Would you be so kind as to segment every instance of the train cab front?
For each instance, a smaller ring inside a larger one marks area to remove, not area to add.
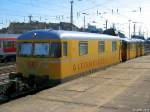
[[[57,82],[57,81],[53,83],[52,80],[58,78],[58,74],[60,74],[60,58],[59,58],[61,55],[61,46],[60,42],[46,42],[48,41],[43,42],[39,41],[34,42],[30,41],[32,42],[27,41],[29,42],[18,42],[17,59],[17,72],[21,74],[22,74],[23,79],[32,87],[36,85],[36,87],[40,87],[42,88],[48,86],[52,86],[58,83]]]

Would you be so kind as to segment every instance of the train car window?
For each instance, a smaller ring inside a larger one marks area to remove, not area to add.
[[[16,42],[12,41],[4,41],[3,45],[4,43],[4,48],[14,48],[15,46],[14,47],[15,44],[14,43]]]
[[[85,55],[88,53],[88,43],[86,42],[80,42],[79,45],[79,52],[80,56]]]
[[[16,48],[16,43],[17,42],[13,41],[13,47]]]
[[[67,56],[67,42],[63,42],[63,56]]]
[[[32,43],[20,43],[19,46],[19,55],[24,56],[31,56],[32,55],[32,51],[33,47]]]
[[[34,56],[48,56],[49,54],[49,43],[35,43],[34,46]]]
[[[116,51],[117,49],[117,42],[116,41],[112,41],[112,51]]]
[[[50,57],[57,58],[61,57],[61,43],[55,42],[51,42],[53,43],[50,43],[49,49],[50,53],[49,52]]]
[[[99,53],[103,53],[105,50],[105,41],[99,41],[98,44],[98,51]]]

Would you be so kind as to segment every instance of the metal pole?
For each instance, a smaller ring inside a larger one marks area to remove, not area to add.
[[[33,22],[32,21],[32,17],[34,16],[31,15],[27,16],[29,17],[29,23]]]
[[[129,20],[129,38],[131,38],[130,29],[130,24],[131,20]]]
[[[85,14],[84,16],[84,32],[85,30]]]
[[[141,26],[139,26],[139,35],[140,37],[142,33],[141,32]]]
[[[117,29],[115,27],[115,23],[112,23],[112,24],[113,29]]]
[[[84,16],[84,32],[85,30],[86,24],[85,21],[86,23],[85,16],[89,14],[86,13],[82,13]]]
[[[106,20],[106,29],[107,31],[108,21],[108,20]]]
[[[71,8],[70,17],[71,29],[72,31],[73,29],[73,2],[74,4],[73,0],[70,1],[71,5]]]
[[[136,24],[135,22],[133,27],[134,33],[133,33],[135,36],[136,32]]]

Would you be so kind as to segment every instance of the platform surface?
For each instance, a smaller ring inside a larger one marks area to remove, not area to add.
[[[100,71],[87,76],[81,77],[77,79],[68,82],[60,85],[59,86],[42,91],[34,95],[31,95],[11,101],[7,103],[0,105],[0,112],[150,112],[150,55],[148,56],[144,56],[134,59],[128,61],[124,63],[118,64]]]

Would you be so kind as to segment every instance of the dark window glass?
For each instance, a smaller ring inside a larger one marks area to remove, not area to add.
[[[15,41],[4,41],[3,44],[4,44],[4,48],[15,48]]]
[[[64,42],[63,45],[63,56],[67,56],[67,42]]]
[[[80,57],[82,55],[86,55],[88,52],[88,43],[86,42],[80,42],[79,45],[79,51]]]
[[[116,51],[117,49],[117,42],[116,41],[112,41],[112,51]]]
[[[99,53],[101,53],[105,51],[105,42],[103,41],[99,41],[98,44],[98,49]]]
[[[50,46],[49,50],[50,48],[50,54],[49,52],[50,56],[51,57],[52,57],[56,58],[61,57],[61,44],[56,42],[52,42],[51,44],[50,42]]]

